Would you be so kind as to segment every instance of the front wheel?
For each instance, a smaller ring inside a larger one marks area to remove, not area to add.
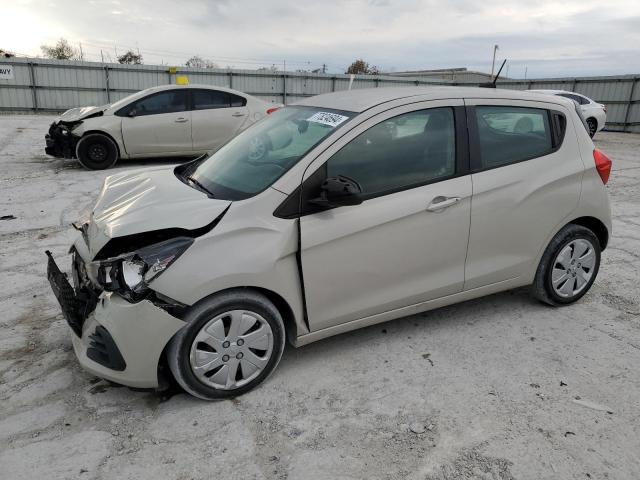
[[[539,264],[533,286],[533,293],[536,298],[545,303],[556,306],[573,303],[582,297],[590,288],[595,280],[599,269],[601,254],[601,248],[599,240],[591,230],[575,224],[569,224],[557,233],[548,246]]]
[[[106,169],[114,165],[118,159],[118,149],[114,141],[107,136],[97,133],[93,133],[82,137],[77,144],[76,149],[76,155],[80,163],[86,168],[92,170],[97,170]]]
[[[237,290],[216,295],[198,304],[188,313],[185,326],[171,340],[167,350],[168,364],[177,382],[189,393],[201,399],[212,400],[236,396],[251,390],[265,379],[277,366],[284,350],[285,330],[281,315],[275,306],[264,296],[256,292]]]

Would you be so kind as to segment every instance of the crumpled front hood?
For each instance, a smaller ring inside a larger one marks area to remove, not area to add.
[[[87,237],[90,256],[92,260],[110,239],[134,234],[167,229],[179,229],[194,230],[208,225],[224,212],[231,202],[209,198],[206,194],[190,187],[179,180],[175,175],[172,167],[161,167],[157,168],[136,170],[110,176],[106,178],[102,190],[92,211],[87,230]]]
[[[75,122],[83,119],[89,116],[105,111],[110,105],[105,105],[103,106],[95,106],[79,107],[68,110],[58,117],[55,121],[56,123],[60,121],[63,122]]]

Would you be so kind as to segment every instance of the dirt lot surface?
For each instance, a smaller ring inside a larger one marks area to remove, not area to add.
[[[0,220],[0,478],[5,479],[272,479],[639,479],[640,473],[640,135],[599,133],[596,143],[615,161],[609,188],[614,214],[614,235],[604,255],[599,277],[590,293],[577,304],[557,310],[534,302],[524,288],[334,337],[296,350],[288,348],[276,373],[260,388],[235,400],[205,403],[178,392],[161,394],[118,388],[81,371],[71,348],[70,334],[45,277],[45,249],[50,249],[68,267],[66,252],[77,233],[68,226],[93,199],[106,175],[142,164],[125,163],[107,172],[86,172],[74,161],[54,160],[43,155],[43,136],[52,117],[0,115],[0,215],[14,215],[16,219]]]

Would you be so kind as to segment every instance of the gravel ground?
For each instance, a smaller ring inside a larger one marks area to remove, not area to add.
[[[640,230],[640,135],[599,133],[596,142],[615,162],[609,187],[614,213],[614,235],[604,255],[599,277],[590,293],[577,304],[557,310],[534,302],[524,288],[349,333],[297,349],[288,348],[277,371],[263,386],[235,400],[205,403],[174,390],[160,394],[115,387],[82,371],[74,358],[69,332],[45,278],[45,248],[63,257],[76,233],[68,226],[95,196],[106,174],[142,164],[130,162],[107,172],[83,171],[75,161],[52,160],[43,154],[43,137],[51,116],[0,116],[0,215],[15,215],[15,219],[0,221],[0,434],[0,476],[4,479],[157,479],[263,478],[316,479],[640,479],[640,308],[639,304]]]

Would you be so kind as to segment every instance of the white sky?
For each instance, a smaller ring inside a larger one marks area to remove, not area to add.
[[[0,0],[0,47],[21,54],[39,55],[41,44],[52,44],[63,36],[76,46],[81,42],[87,60],[100,60],[100,49],[108,60],[130,48],[139,49],[147,64],[161,63],[180,66],[194,53],[213,60],[221,67],[252,68],[286,61],[288,70],[316,68],[326,64],[329,72],[342,72],[354,59],[361,57],[384,70],[403,70],[460,67],[484,71],[490,71],[493,44],[499,44],[498,59],[509,58],[509,77],[523,77],[526,66],[529,77],[640,73],[640,0],[566,0],[562,1],[444,0],[216,0]]]

